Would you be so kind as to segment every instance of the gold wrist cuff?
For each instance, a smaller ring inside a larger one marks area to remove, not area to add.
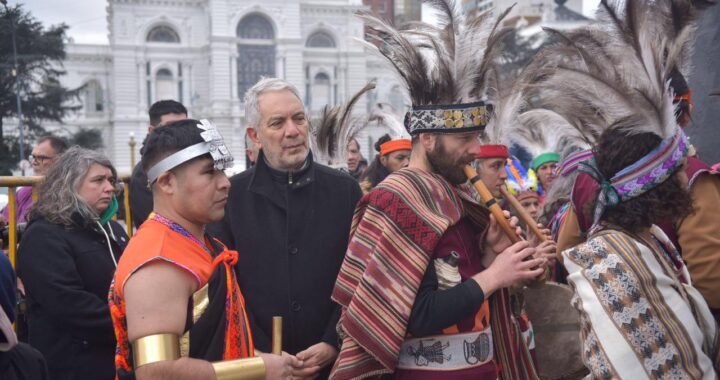
[[[136,369],[147,364],[164,361],[174,360],[180,358],[179,337],[174,334],[156,334],[137,339],[133,344],[133,359],[134,368]]]
[[[264,361],[262,358],[258,357],[226,361],[211,363],[215,372],[217,380],[264,380],[266,373]]]

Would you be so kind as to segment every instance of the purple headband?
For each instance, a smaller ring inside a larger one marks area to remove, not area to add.
[[[680,165],[688,150],[689,145],[687,139],[681,129],[676,134],[662,141],[660,145],[635,163],[625,168],[616,174],[609,180],[604,179],[595,162],[594,158],[584,161],[579,164],[578,170],[587,173],[597,181],[600,185],[594,212],[594,225],[598,222],[605,208],[636,197],[654,188],[668,179]]]
[[[577,170],[581,162],[585,161],[593,157],[593,154],[591,149],[576,151],[566,156],[561,162],[558,168],[558,173],[564,177],[568,176]]]

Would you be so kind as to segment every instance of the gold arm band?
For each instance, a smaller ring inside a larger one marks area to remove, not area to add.
[[[174,360],[180,358],[179,337],[174,334],[156,334],[137,339],[133,344],[133,350],[134,368],[136,369],[147,364],[164,361]]]
[[[265,365],[263,359],[259,357],[252,357],[254,358],[241,359],[211,363],[215,372],[217,380],[264,380],[266,374]]]

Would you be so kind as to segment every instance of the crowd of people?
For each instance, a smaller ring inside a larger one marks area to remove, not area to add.
[[[150,106],[148,132],[130,182],[130,208],[135,234],[130,239],[118,219],[117,172],[108,157],[49,136],[37,140],[30,159],[35,174],[44,176],[33,202],[31,187],[18,190],[16,217],[25,227],[18,249],[16,269],[0,254],[0,379],[201,379],[505,379],[716,379],[720,369],[720,224],[720,174],[698,158],[683,130],[691,121],[692,99],[681,68],[697,15],[712,3],[669,0],[602,4],[596,25],[561,34],[514,78],[502,78],[495,65],[504,16],[472,18],[459,12],[451,0],[438,2],[442,27],[416,23],[399,30],[369,15],[360,16],[383,37],[370,49],[390,62],[406,86],[413,107],[400,117],[380,106],[361,124],[387,126],[388,132],[374,144],[376,154],[368,166],[352,133],[335,133],[331,144],[318,144],[299,90],[283,78],[262,78],[245,94],[246,151],[251,167],[229,179],[225,173],[235,160],[211,121],[194,119],[180,102],[165,99]],[[570,295],[561,309],[577,322],[556,324],[541,314],[558,303],[534,298],[550,285]],[[340,158],[311,150],[311,146],[342,146]],[[573,338],[550,347],[546,335],[568,331]],[[342,117],[336,128],[345,128],[358,120]],[[25,300],[26,312],[17,314],[17,296]],[[350,116],[354,100],[338,109]],[[517,158],[519,151],[531,156],[527,163]],[[280,334],[274,317],[283,317]],[[548,356],[563,362],[549,366]]]

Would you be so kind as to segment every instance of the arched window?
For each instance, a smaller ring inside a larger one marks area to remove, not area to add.
[[[273,27],[267,18],[259,14],[251,14],[244,17],[239,23],[237,27],[237,35],[240,39],[238,46],[238,62],[237,66],[238,74],[238,95],[241,100],[249,88],[252,87],[262,76],[271,77],[276,76],[275,69],[275,35]]]
[[[102,88],[99,83],[95,80],[90,80],[85,86],[83,96],[83,103],[84,109],[87,114],[95,114],[104,112],[104,96]]]
[[[335,40],[333,38],[329,33],[320,31],[314,33],[308,38],[306,43],[306,47],[321,48],[335,48],[336,46]]]
[[[151,29],[147,36],[147,42],[175,43],[179,43],[180,41],[179,35],[171,27],[164,25],[160,25]]]
[[[155,81],[155,101],[172,99],[170,100],[176,100],[177,96],[174,78],[172,73],[169,69],[165,68],[161,68],[156,72]]]
[[[331,83],[330,78],[327,74],[323,72],[318,72],[313,79],[312,88],[312,97],[311,95],[312,103],[312,110],[320,110],[327,105],[330,104],[331,98]]]

